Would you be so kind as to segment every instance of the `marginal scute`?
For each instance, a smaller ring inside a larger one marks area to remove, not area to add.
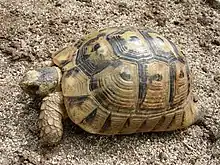
[[[97,116],[97,111],[98,105],[89,97],[85,98],[82,102],[79,102],[75,101],[71,103],[68,99],[68,97],[67,96],[64,100],[68,111],[68,116],[72,119],[74,123],[78,124],[82,122],[83,120],[87,121],[89,120],[88,117],[93,117],[93,118],[95,117],[90,115],[93,113],[96,113]]]
[[[119,134],[117,133],[121,131],[120,130],[125,126],[125,122],[126,124],[128,117],[129,119],[129,114],[118,114],[113,112],[112,111],[111,116],[107,122],[110,122],[110,124],[106,125],[108,124],[104,125],[104,127],[102,129],[103,132],[105,132],[105,134]]]
[[[86,36],[78,43],[77,48],[68,47],[62,50],[55,56],[53,60],[56,65],[60,67],[63,73],[62,83],[62,90],[64,97],[64,102],[69,116],[72,121],[88,132],[96,134],[110,135],[117,134],[129,134],[137,132],[148,132],[169,131],[184,128],[194,123],[198,116],[199,112],[192,101],[191,94],[191,77],[189,67],[187,63],[186,58],[174,43],[150,29],[137,29],[129,27],[115,27],[113,28],[108,28],[96,31]]]
[[[52,56],[53,58],[53,63],[56,65],[60,67],[64,67],[65,65],[71,61],[72,61],[73,56],[75,56],[77,48],[76,50],[76,48],[71,46],[68,46],[64,48],[59,51]]]

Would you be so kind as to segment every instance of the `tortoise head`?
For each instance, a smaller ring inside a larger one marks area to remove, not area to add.
[[[46,67],[35,70],[32,70],[27,72],[23,79],[19,84],[20,86],[24,91],[30,95],[35,95],[44,97],[45,96],[59,89],[60,89],[61,72],[59,68],[55,67]]]

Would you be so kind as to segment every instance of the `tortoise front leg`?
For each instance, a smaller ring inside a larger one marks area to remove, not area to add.
[[[61,92],[50,93],[47,97],[46,96],[43,100],[43,104],[42,102],[41,109],[39,119],[40,137],[43,144],[49,145],[53,145],[57,143],[61,140],[63,132],[63,128],[62,119],[64,118],[65,112],[65,108],[63,102],[63,96]]]

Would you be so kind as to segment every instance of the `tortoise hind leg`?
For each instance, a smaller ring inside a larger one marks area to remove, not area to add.
[[[53,145],[57,143],[61,140],[63,132],[63,128],[62,119],[64,118],[65,114],[65,109],[63,103],[63,97],[61,92],[55,92],[57,93],[53,93],[43,99],[43,102],[41,106],[41,110],[39,118],[40,137],[43,144],[49,145]]]

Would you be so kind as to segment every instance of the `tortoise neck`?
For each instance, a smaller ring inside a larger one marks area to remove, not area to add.
[[[61,68],[55,67],[54,68],[56,69],[58,77],[57,81],[57,85],[55,89],[55,92],[57,92],[61,91],[61,83],[62,73],[60,69]]]

